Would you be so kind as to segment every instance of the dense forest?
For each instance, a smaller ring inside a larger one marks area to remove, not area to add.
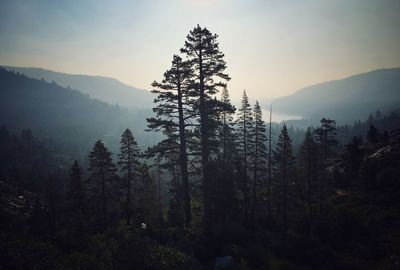
[[[69,87],[62,87],[54,81],[50,83],[43,80],[33,79],[22,74],[13,72],[0,68],[0,123],[7,126],[9,130],[16,131],[28,128],[35,134],[40,137],[43,143],[61,153],[84,160],[90,149],[90,145],[100,138],[107,142],[113,151],[118,150],[119,134],[128,126],[136,127],[135,133],[138,140],[145,147],[152,145],[154,141],[159,140],[162,136],[155,133],[145,132],[146,121],[144,116],[152,114],[151,109],[140,109],[132,110],[116,105],[111,105],[89,96]]]
[[[47,82],[55,82],[59,85],[65,87],[70,87],[90,96],[110,104],[116,104],[131,109],[146,109],[151,107],[154,97],[151,92],[126,85],[113,78],[98,76],[93,76],[74,74],[67,74],[44,69],[42,68],[26,68],[5,66],[4,69],[25,75],[31,78],[42,80],[42,79]]]
[[[292,126],[292,122],[272,123],[273,115],[263,116],[262,106],[258,101],[251,105],[245,90],[242,95],[241,105],[234,106],[230,100],[225,58],[219,47],[218,36],[197,25],[187,36],[183,46],[172,58],[170,68],[152,84],[155,99],[151,113],[136,113],[92,99],[74,90],[0,69],[1,88],[0,171],[0,269],[398,269],[400,262],[400,112],[382,113],[371,109],[371,116],[349,125],[337,125],[335,120],[320,116],[320,124],[303,129]],[[145,120],[146,134],[140,130]]]

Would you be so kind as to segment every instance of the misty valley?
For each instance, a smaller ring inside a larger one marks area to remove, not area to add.
[[[163,64],[169,68],[151,83],[152,92],[129,86],[109,77],[69,74],[38,68],[28,68],[3,65],[0,71],[0,269],[263,269],[400,269],[400,68],[379,69],[303,88],[292,94],[270,100],[252,95],[250,89],[242,90],[240,100],[232,101],[227,58],[224,54],[219,36],[205,27],[197,25],[176,43],[184,45]]]

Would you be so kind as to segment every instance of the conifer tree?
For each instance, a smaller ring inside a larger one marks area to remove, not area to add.
[[[303,189],[305,197],[306,206],[310,219],[312,219],[314,213],[313,209],[315,202],[316,189],[317,185],[318,173],[318,151],[316,142],[315,142],[310,128],[308,128],[305,134],[303,142],[300,147],[298,157],[298,164],[300,168],[300,173],[304,181],[303,184]]]
[[[92,173],[89,179],[92,184],[92,194],[93,204],[101,206],[101,216],[103,230],[107,226],[108,204],[108,199],[112,192],[112,181],[115,175],[116,167],[112,160],[112,155],[104,145],[101,140],[98,140],[93,147],[89,155],[89,166],[88,170]]]
[[[277,166],[278,175],[280,183],[281,205],[282,223],[282,227],[284,239],[286,239],[287,235],[288,221],[289,199],[289,184],[291,180],[294,162],[292,147],[292,142],[290,137],[289,137],[287,128],[284,123],[279,136],[275,152],[275,159]]]
[[[336,124],[335,120],[327,119],[322,117],[321,121],[321,126],[314,131],[316,135],[316,140],[318,144],[321,159],[320,164],[320,179],[319,183],[320,203],[320,215],[322,212],[324,207],[325,199],[325,195],[328,183],[326,183],[326,174],[327,160],[333,153],[334,148],[338,143],[335,138],[336,134]]]
[[[210,178],[209,157],[210,153],[209,144],[210,135],[213,131],[210,122],[210,117],[215,104],[213,101],[212,96],[218,92],[219,88],[226,85],[225,81],[230,79],[228,75],[224,73],[226,66],[224,59],[224,54],[219,49],[219,45],[217,41],[218,36],[212,33],[206,28],[201,28],[198,24],[188,35],[181,52],[187,56],[194,72],[193,77],[193,86],[195,94],[198,99],[198,108],[200,128],[201,161],[202,169],[204,204],[204,223],[206,231],[211,229],[212,205],[212,196]]]
[[[66,199],[65,197],[66,210],[70,217],[70,222],[73,223],[73,227],[81,229],[83,224],[84,216],[84,206],[85,192],[83,180],[83,171],[79,164],[77,160],[75,160],[71,167],[69,171],[69,181],[67,186]]]
[[[260,190],[265,191],[264,185],[260,187],[260,184],[264,184],[266,179],[265,180],[264,176],[266,172],[267,158],[267,149],[266,145],[267,141],[265,124],[262,118],[262,110],[257,100],[253,109],[254,121],[254,125],[253,129],[252,134],[254,141],[253,151],[251,155],[252,159],[253,167],[252,200],[252,218],[255,219],[255,217],[258,205],[258,194]]]
[[[169,191],[175,203],[177,209],[181,210],[183,204],[182,195],[182,186],[180,178],[179,153],[179,145],[177,142],[177,135],[172,132],[172,127],[167,127],[164,133],[167,138],[163,140],[155,146],[148,148],[146,152],[147,156],[151,157],[155,157],[155,161],[160,170],[161,171],[165,171],[169,179]]]
[[[150,174],[150,167],[146,163],[140,164],[139,170],[141,190],[140,194],[141,194],[139,201],[139,208],[141,209],[142,213],[143,220],[146,224],[151,225],[155,225],[157,222],[158,211],[157,208],[157,187],[154,178]]]
[[[189,227],[191,220],[191,205],[188,166],[188,157],[187,148],[189,130],[188,126],[191,125],[190,119],[194,118],[193,105],[193,101],[191,95],[193,95],[192,86],[192,70],[189,61],[183,61],[181,57],[174,55],[171,68],[164,73],[164,78],[161,83],[154,81],[152,86],[156,88],[152,92],[158,95],[154,102],[159,104],[152,110],[156,113],[156,117],[147,119],[149,130],[155,130],[162,129],[164,134],[168,133],[170,139],[175,139],[175,145],[179,150],[179,160],[180,170],[182,177],[182,191],[185,214],[185,224]],[[160,146],[158,149],[161,150]]]
[[[253,113],[246,94],[246,91],[244,90],[242,97],[241,105],[238,110],[237,121],[236,119],[237,135],[237,140],[238,153],[240,157],[242,168],[242,172],[243,176],[242,180],[243,204],[245,220],[248,221],[249,207],[249,158],[250,149],[252,149],[253,143],[252,133],[253,127]]]
[[[271,223],[272,211],[272,104],[270,105],[269,124],[268,145],[268,171],[267,190],[267,219],[269,224]]]
[[[215,113],[214,123],[218,125],[216,136],[212,141],[213,145],[211,147],[214,153],[213,158],[210,162],[213,177],[212,189],[214,201],[214,221],[225,221],[234,217],[235,215],[235,194],[236,170],[236,157],[235,134],[234,128],[233,115],[236,109],[230,102],[228,90],[225,86],[221,94],[221,98],[218,102],[218,106],[219,108],[214,111]]]
[[[221,147],[222,157],[222,161],[224,165],[233,160],[234,150],[234,134],[233,119],[233,115],[236,109],[231,103],[229,96],[229,91],[228,93],[227,87],[224,87],[221,96],[221,111],[219,133]]]
[[[126,129],[123,133],[121,137],[120,146],[120,150],[118,164],[123,178],[126,185],[124,189],[126,194],[125,209],[126,219],[128,224],[132,223],[131,222],[132,212],[132,204],[133,202],[132,197],[134,181],[137,171],[139,164],[140,151],[137,145],[137,143],[130,129]]]

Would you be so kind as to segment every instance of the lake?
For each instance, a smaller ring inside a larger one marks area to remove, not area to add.
[[[273,111],[272,112],[272,121],[275,122],[279,122],[287,120],[300,120],[304,117],[297,115],[292,115],[277,113]],[[262,109],[263,119],[265,122],[269,122],[269,118],[270,112],[268,109]]]

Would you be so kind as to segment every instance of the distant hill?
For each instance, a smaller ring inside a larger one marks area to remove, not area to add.
[[[351,123],[354,121],[367,118],[369,114],[373,113],[378,110],[384,113],[398,109],[400,109],[400,68],[395,68],[391,69],[382,69],[356,75],[339,80],[327,82],[304,88],[289,96],[279,98],[273,101],[273,111],[291,115],[299,115],[312,121],[318,120],[322,117],[328,117],[334,119],[339,123]]]
[[[138,140],[139,146],[143,149],[157,142],[157,135],[145,132],[146,122],[146,117],[151,115],[151,109],[131,111],[115,105],[111,105],[85,95],[78,91],[41,80],[34,79],[0,68],[0,126],[5,125],[11,130],[30,128],[36,136],[55,142],[70,154],[87,154],[87,150],[98,139],[104,140],[114,153],[118,150],[120,137],[124,128],[130,128]]]
[[[43,79],[48,82],[54,81],[59,85],[65,87],[71,87],[91,96],[92,97],[111,104],[117,104],[124,107],[131,108],[151,108],[154,97],[152,93],[148,91],[129,86],[118,81],[118,80],[107,77],[83,75],[69,74],[57,72],[40,68],[10,67],[4,67],[5,69],[10,70],[24,74],[29,77],[39,79]]]

